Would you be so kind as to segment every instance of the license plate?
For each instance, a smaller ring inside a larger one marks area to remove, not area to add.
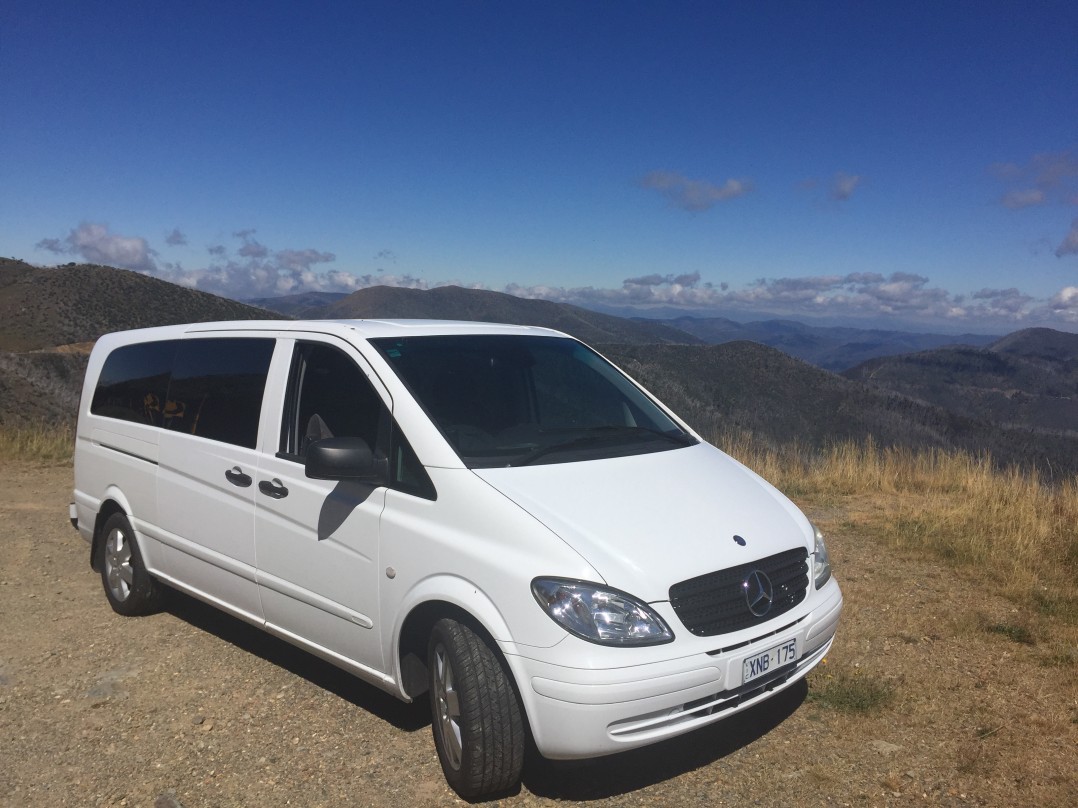
[[[797,656],[797,644],[795,638],[744,660],[743,665],[743,683],[747,683],[796,660]]]

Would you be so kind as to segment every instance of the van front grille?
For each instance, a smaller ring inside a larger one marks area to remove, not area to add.
[[[808,553],[803,547],[770,556],[766,558],[699,576],[676,584],[670,588],[669,595],[673,609],[686,628],[695,636],[714,636],[744,629],[766,622],[790,610],[805,599],[809,582]],[[773,595],[770,609],[758,617],[751,611],[746,596],[746,588],[749,577],[755,570],[764,573],[771,582]]]

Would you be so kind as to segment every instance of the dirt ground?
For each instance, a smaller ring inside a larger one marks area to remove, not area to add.
[[[373,806],[452,805],[460,802],[444,782],[435,754],[425,705],[406,705],[261,632],[185,597],[174,596],[167,611],[147,618],[120,618],[108,608],[98,576],[88,567],[88,549],[69,524],[70,466],[42,468],[0,460],[0,804],[14,806]],[[578,802],[614,806],[929,805],[1078,806],[1078,653],[1056,639],[1050,617],[1029,613],[992,594],[986,584],[926,558],[897,558],[873,541],[850,533],[841,510],[802,503],[828,532],[835,569],[847,597],[843,623],[830,658],[809,680],[757,708],[680,739],[606,759],[569,764],[529,759],[520,792],[494,804],[533,806]],[[891,701],[860,713],[838,710],[827,696],[844,683],[891,695]]]

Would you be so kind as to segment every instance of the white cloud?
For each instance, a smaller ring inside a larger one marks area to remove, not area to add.
[[[269,254],[269,249],[252,237],[256,231],[252,229],[235,232],[234,236],[241,239],[244,242],[237,252],[242,256],[246,258],[259,259],[266,258]]]
[[[970,295],[973,300],[982,301],[978,305],[981,311],[996,315],[1020,317],[1024,311],[1028,310],[1035,300],[1032,296],[1022,293],[1016,287],[1003,290],[993,289],[983,289]]]
[[[1078,322],[1078,287],[1068,286],[1050,299],[1037,299],[1016,289],[982,289],[965,296],[932,285],[928,276],[900,271],[889,275],[868,271],[796,277],[761,278],[742,286],[702,281],[700,273],[655,272],[626,278],[613,288],[510,284],[501,290],[522,297],[598,307],[628,308],[644,314],[656,307],[670,307],[705,316],[785,316],[868,322],[874,326],[890,322],[897,328],[917,324],[933,328],[946,321],[953,327],[1002,330],[1036,324],[1060,327]],[[210,246],[208,264],[189,270],[177,263],[155,260],[156,255],[145,239],[114,234],[105,225],[83,224],[63,238],[43,238],[38,248],[62,255],[77,255],[88,261],[139,270],[188,287],[242,300],[318,291],[346,292],[379,285],[424,289],[452,284],[489,289],[483,284],[451,280],[431,281],[408,274],[388,274],[380,267],[364,274],[333,268],[335,253],[312,248],[275,250],[253,239],[254,230],[237,231],[232,248],[223,244]],[[1057,254],[1078,253],[1078,218]],[[391,259],[392,253],[384,250],[374,257],[377,262]]]
[[[111,233],[107,225],[92,223],[82,223],[62,239],[54,238],[41,239],[36,246],[54,253],[77,256],[89,263],[102,264],[145,272],[152,272],[157,268],[153,257],[155,253],[144,238],[125,236]]]
[[[1078,154],[1071,150],[1061,152],[1036,154],[1030,161],[1029,169],[1034,175],[1035,180],[1039,187],[1056,188],[1069,183],[1078,179]]]
[[[1055,251],[1056,257],[1062,257],[1066,255],[1078,254],[1078,217],[1073,222],[1070,230],[1061,243]]]
[[[1078,323],[1078,286],[1070,286],[1063,289],[1052,298],[1048,304],[1048,309],[1057,316],[1071,323]]]
[[[930,326],[944,322],[954,327],[1007,329],[1037,323],[1060,326],[1078,319],[1078,288],[1069,287],[1050,301],[1036,299],[1015,289],[983,289],[965,297],[931,285],[928,277],[910,273],[893,273],[887,276],[872,271],[839,275],[774,278],[762,278],[738,289],[726,284],[699,283],[699,276],[652,275],[626,279],[618,288],[528,286],[510,285],[504,291],[523,297],[545,299],[587,306],[628,307],[644,312],[653,307],[682,307],[689,313],[707,316],[724,312],[753,313],[761,317],[782,316],[861,320],[876,326],[890,321],[901,327],[915,323]]]
[[[845,201],[850,198],[863,179],[862,175],[848,174],[844,172],[838,172],[833,179],[831,184],[830,195],[833,200],[840,201]]]
[[[1078,190],[1078,153],[1072,150],[1034,154],[1025,164],[1009,163],[998,163],[991,166],[990,171],[1008,188],[999,201],[1006,207],[1015,210],[1035,205],[1052,204],[1074,204]]]
[[[171,232],[166,235],[165,240],[166,244],[173,246],[181,246],[187,244],[187,240],[186,235],[181,232],[178,228],[174,228]]]
[[[1002,205],[1012,210],[1019,210],[1033,206],[1048,205],[1070,207],[1078,204],[1078,152],[1071,150],[1035,154],[1026,164],[998,163],[990,167],[991,172],[1009,188],[1000,199]],[[1078,254],[1078,218],[1054,252],[1057,257]]]
[[[237,299],[247,299],[277,296],[308,291],[354,291],[357,286],[353,275],[337,271],[319,272],[315,270],[316,265],[334,262],[336,256],[332,253],[311,249],[287,249],[274,252],[252,238],[253,231],[241,231],[235,235],[243,242],[232,257],[225,245],[215,245],[209,248],[212,259],[208,267],[191,270],[176,269],[157,273],[162,277],[185,286]]]
[[[311,249],[303,250],[283,250],[276,253],[275,260],[281,267],[290,271],[309,271],[313,265],[321,263],[329,263],[336,260],[335,254]]]
[[[311,248],[274,250],[253,238],[255,230],[249,229],[232,233],[241,242],[233,253],[226,245],[214,245],[208,248],[211,258],[207,266],[196,269],[186,269],[173,265],[161,266],[155,274],[174,283],[234,299],[243,300],[273,297],[310,292],[350,292],[376,285],[384,285],[424,289],[436,285],[408,274],[397,275],[381,274],[359,274],[337,269],[326,269],[323,265],[334,263],[337,257],[334,253]],[[384,250],[379,257],[384,258],[392,254]]]
[[[659,171],[652,171],[640,180],[640,185],[645,188],[658,191],[675,206],[690,212],[700,212],[711,208],[719,202],[743,196],[752,190],[752,182],[741,179],[728,179],[721,185],[716,185],[704,180],[693,180],[675,172]]]
[[[1032,188],[1034,189],[1027,189],[1013,190],[1006,193],[1001,199],[1001,203],[1006,207],[1012,210],[1016,210],[1028,207],[1045,204],[1047,198],[1045,192],[1040,189]]]

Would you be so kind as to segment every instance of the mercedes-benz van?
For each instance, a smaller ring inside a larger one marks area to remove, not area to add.
[[[170,587],[185,592],[305,649],[408,702],[429,693],[435,746],[448,782],[462,797],[475,798],[510,790],[520,779],[526,736],[550,759],[600,756],[664,740],[742,711],[801,679],[831,647],[843,603],[821,534],[791,502],[765,481],[708,443],[639,385],[590,348],[564,334],[539,328],[452,321],[208,322],[108,334],[98,341],[89,360],[78,419],[72,521],[87,543],[110,605],[123,616],[152,612]]]

